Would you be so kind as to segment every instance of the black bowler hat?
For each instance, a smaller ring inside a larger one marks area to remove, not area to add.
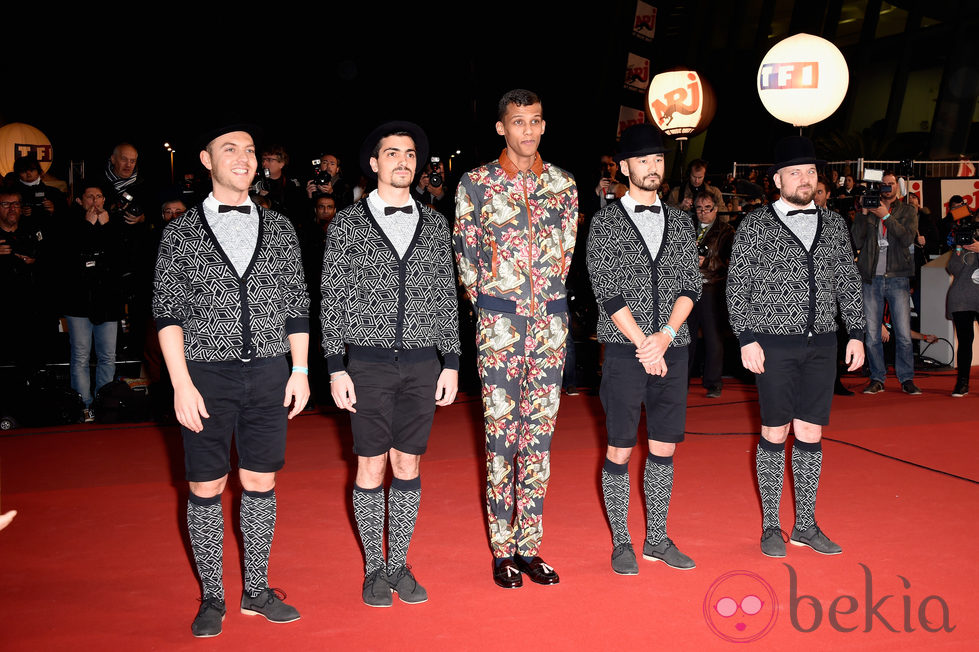
[[[785,167],[811,164],[821,168],[827,162],[816,158],[814,146],[811,140],[803,136],[788,136],[777,142],[775,149],[775,162],[770,169],[770,175]]]
[[[372,169],[369,162],[372,157],[375,148],[381,139],[393,134],[401,132],[409,133],[414,143],[416,152],[416,165],[415,174],[416,178],[427,161],[429,146],[427,137],[423,129],[415,123],[404,121],[391,121],[383,124],[374,129],[365,139],[361,147],[360,156],[360,162],[361,168],[366,177],[373,180],[377,180],[377,174]]]
[[[212,141],[223,135],[234,132],[243,132],[247,133],[252,137],[254,145],[258,149],[260,141],[263,135],[262,129],[256,124],[244,122],[237,122],[220,126],[207,130],[199,136],[198,143],[200,150],[205,150]]]
[[[618,165],[624,159],[653,154],[659,154],[667,152],[670,148],[663,144],[662,132],[653,125],[644,123],[631,126],[621,133],[620,150],[614,157]]]

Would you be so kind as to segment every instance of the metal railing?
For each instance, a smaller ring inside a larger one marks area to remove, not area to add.
[[[868,168],[881,170],[896,169],[902,162],[895,160],[870,160],[862,158],[852,160],[828,162],[825,167],[825,171],[836,170],[842,178],[847,174],[853,174],[857,180],[862,179],[864,170]],[[931,178],[957,178],[963,160],[929,161],[912,161],[912,171],[910,177],[918,179]],[[772,163],[744,163],[734,162],[732,172],[736,178],[747,178],[749,171],[754,168],[764,172],[770,167]],[[979,160],[969,160],[975,170],[979,171]]]

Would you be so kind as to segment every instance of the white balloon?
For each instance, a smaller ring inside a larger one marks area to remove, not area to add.
[[[840,50],[830,42],[817,36],[801,33],[782,40],[770,49],[761,62],[756,79],[756,87],[765,109],[778,119],[799,127],[811,125],[828,117],[841,105],[847,91],[849,79],[848,67]]]

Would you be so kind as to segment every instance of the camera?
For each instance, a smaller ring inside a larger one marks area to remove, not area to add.
[[[698,244],[697,248],[699,256],[706,258],[710,252],[709,247],[705,244]]]
[[[863,208],[878,208],[881,204],[881,193],[890,193],[892,189],[891,184],[882,184],[883,170],[879,170],[867,168],[864,171],[863,179],[866,190],[859,197],[859,206]]]
[[[313,171],[311,179],[315,185],[326,185],[332,183],[332,176],[326,171],[321,169],[322,159],[316,158],[318,159],[312,159],[311,163],[313,168]]]
[[[34,210],[43,210],[43,203],[47,198],[43,189],[37,189],[31,194],[25,193],[23,197],[24,204],[31,207]]]
[[[133,216],[138,216],[143,214],[143,210],[135,201],[134,197],[129,193],[125,191],[122,191],[119,196],[116,206],[117,210],[122,213],[128,213]]]
[[[976,214],[969,211],[968,207],[964,205],[951,210],[951,215],[955,221],[952,231],[955,246],[959,246],[973,244],[973,241],[977,239],[979,227],[979,223],[975,221]]]
[[[444,182],[442,175],[437,171],[437,167],[441,160],[439,156],[432,156],[430,160],[431,170],[429,177],[429,187],[438,188],[442,186]]]

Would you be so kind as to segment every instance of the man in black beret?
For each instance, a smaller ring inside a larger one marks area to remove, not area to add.
[[[775,149],[775,163],[770,172],[781,198],[747,215],[736,232],[728,278],[727,299],[732,329],[740,341],[743,366],[756,374],[762,429],[756,455],[756,470],[763,511],[762,553],[771,557],[785,557],[785,536],[780,527],[779,514],[785,462],[785,443],[791,426],[795,435],[792,456],[796,511],[795,525],[788,540],[794,545],[807,546],[822,554],[838,554],[843,550],[823,533],[815,521],[814,510],[822,463],[821,428],[828,423],[836,369],[836,327],[837,302],[850,337],[844,358],[852,371],[864,364],[864,320],[860,278],[853,260],[846,222],[840,215],[816,206],[813,200],[818,177],[814,146],[806,137],[794,136],[780,140]]]
[[[287,421],[303,410],[309,396],[307,355],[309,338],[308,299],[297,237],[289,220],[274,211],[259,209],[247,195],[257,168],[254,126],[237,124],[215,129],[202,137],[201,163],[210,171],[214,190],[204,201],[168,223],[162,235],[157,261],[153,307],[161,348],[174,386],[174,408],[183,436],[187,478],[189,482],[188,521],[190,540],[202,586],[202,603],[191,629],[195,637],[218,636],[226,612],[222,578],[224,525],[221,498],[228,479],[230,443],[235,435],[242,489],[240,523],[244,546],[244,587],[240,611],[247,615],[261,615],[276,624],[299,620],[298,610],[282,601],[286,594],[268,586],[268,565],[276,518],[275,477],[284,464]],[[291,354],[291,372],[286,355]]]
[[[420,503],[420,459],[427,445],[436,407],[451,405],[457,393],[459,361],[458,308],[451,243],[447,223],[442,215],[412,199],[411,192],[420,161],[426,160],[427,139],[421,127],[409,122],[389,122],[378,127],[365,140],[360,154],[363,173],[377,180],[377,189],[338,213],[328,228],[322,275],[322,310],[323,348],[330,376],[331,392],[337,405],[350,412],[354,449],[358,465],[352,497],[355,517],[365,555],[364,604],[374,607],[391,607],[393,591],[403,603],[416,604],[428,600],[427,590],[417,582],[406,561]],[[387,562],[383,553],[385,514],[384,478],[389,461],[393,476],[387,499]]]
[[[694,561],[680,551],[667,535],[667,517],[673,486],[673,457],[678,443],[684,440],[687,391],[689,331],[685,322],[701,293],[701,277],[691,220],[683,210],[663,204],[657,196],[664,172],[666,148],[658,127],[641,123],[624,131],[617,162],[630,183],[628,193],[596,213],[592,220],[588,240],[587,265],[599,308],[598,338],[606,345],[600,395],[606,418],[608,449],[601,476],[604,500],[613,536],[612,569],[618,574],[633,575],[639,572],[627,525],[630,488],[628,465],[636,440],[641,411],[645,403],[649,452],[643,470],[647,512],[647,528],[642,557],[682,570],[695,568]]]

